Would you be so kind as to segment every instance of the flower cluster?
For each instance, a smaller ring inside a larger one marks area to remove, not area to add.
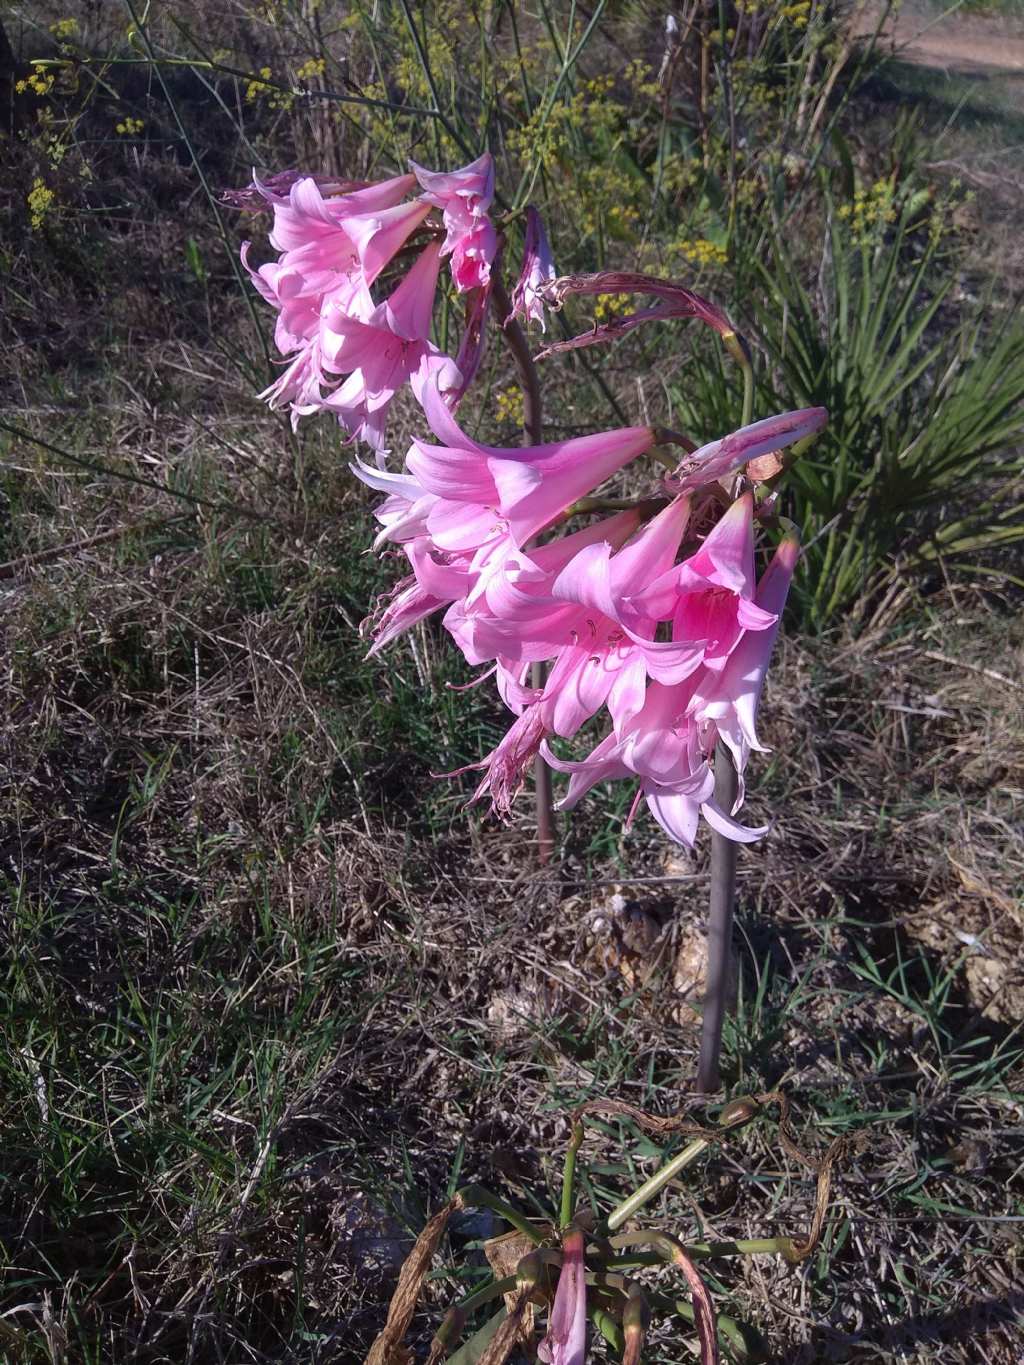
[[[484,306],[498,246],[497,232],[488,214],[494,191],[492,158],[486,153],[471,165],[452,173],[434,173],[412,163],[410,173],[372,184],[346,184],[286,173],[267,181],[254,180],[254,192],[274,212],[270,243],[279,253],[277,260],[256,268],[249,265],[250,243],[243,245],[242,258],[258,291],[278,310],[275,341],[286,362],[280,377],[261,395],[274,407],[289,407],[295,424],[304,415],[320,411],[333,413],[348,433],[384,453],[387,410],[396,392],[409,382],[416,388],[423,363],[441,356],[428,337],[442,259],[449,256],[455,287]],[[476,351],[446,365],[443,385],[459,397],[480,358]],[[374,288],[407,249],[415,258],[388,294]]]
[[[55,197],[54,191],[46,185],[41,177],[36,177],[26,197],[26,202],[29,212],[30,224],[33,230],[40,229],[54,205]]]
[[[659,434],[650,427],[627,428],[546,445],[508,449],[477,444],[456,425],[433,379],[420,392],[428,421],[442,445],[414,441],[401,474],[354,464],[356,475],[388,495],[376,513],[382,527],[377,543],[398,543],[411,569],[371,622],[375,652],[436,610],[469,664],[487,667],[515,720],[498,746],[478,765],[484,772],[474,798],[489,795],[494,811],[506,816],[537,754],[571,778],[562,808],[571,808],[595,783],[619,777],[638,781],[637,794],[671,838],[692,847],[700,815],[733,840],[750,841],[766,831],[744,827],[715,803],[711,756],[719,739],[729,748],[740,774],[759,743],[754,719],[774,636],[799,551],[794,535],[785,535],[759,582],[755,574],[756,506],[751,488],[729,502],[719,482],[764,455],[815,433],[825,422],[824,410],[812,409],[753,424],[690,454],[654,497],[559,537],[534,539],[564,522],[597,485],[655,445]],[[564,762],[549,746],[554,737],[571,738],[604,709],[611,729],[583,762]],[[552,665],[543,687],[528,686],[529,666],[540,660]]]
[[[712,757],[719,742],[727,748],[741,776],[757,740],[756,710],[776,630],[799,552],[795,535],[785,534],[759,580],[754,566],[758,529],[774,515],[754,493],[783,467],[775,454],[817,433],[827,420],[823,409],[807,409],[755,422],[697,448],[681,436],[641,425],[524,447],[484,446],[461,429],[453,413],[479,362],[500,249],[500,236],[488,213],[494,194],[492,159],[487,154],[456,173],[432,172],[411,162],[411,173],[371,185],[328,182],[289,171],[254,185],[259,200],[272,208],[275,261],[255,269],[241,253],[257,289],[278,311],[276,340],[287,364],[263,397],[299,416],[324,410],[375,451],[375,464],[354,460],[353,473],[386,496],[375,512],[381,527],[374,546],[395,545],[410,569],[367,621],[375,652],[436,611],[468,663],[495,677],[500,696],[515,718],[503,740],[476,767],[484,770],[473,799],[489,796],[494,811],[504,817],[538,756],[570,778],[564,809],[602,780],[626,778],[670,837],[692,847],[700,817],[727,838],[749,842],[765,832],[737,823],[744,787],[730,811],[715,803]],[[511,313],[544,326],[544,313],[572,294],[605,298],[646,292],[656,303],[547,348],[547,353],[608,339],[654,319],[695,318],[714,328],[734,355],[746,355],[726,315],[703,298],[667,281],[629,273],[556,277],[540,218],[532,208],[526,215],[525,257]],[[594,494],[606,480],[667,441],[683,447],[684,456],[636,502],[611,504]],[[428,337],[442,259],[448,258],[455,288],[467,296],[467,325],[458,357],[445,356]],[[394,394],[408,384],[435,439],[414,439],[400,472],[385,467],[385,415]],[[608,729],[585,760],[570,762],[555,753],[553,742],[574,737],[601,713]],[[529,685],[533,664],[550,665],[542,686]],[[407,252],[412,262],[397,275],[397,258]],[[391,290],[374,293],[387,272]]]

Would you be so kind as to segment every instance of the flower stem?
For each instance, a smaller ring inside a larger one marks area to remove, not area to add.
[[[458,1191],[458,1197],[464,1206],[486,1208],[497,1214],[524,1235],[535,1245],[541,1244],[550,1234],[550,1229],[538,1227],[505,1201],[479,1185],[473,1184],[464,1187]]]
[[[690,1143],[615,1208],[604,1221],[603,1226],[609,1233],[620,1227],[651,1199],[683,1169],[694,1161],[710,1144],[710,1139],[698,1138]]]
[[[711,849],[711,878],[708,931],[708,953],[705,997],[696,1091],[707,1094],[717,1091],[720,1085],[720,1060],[722,1031],[727,1000],[738,844],[717,832],[712,832]],[[720,809],[731,814],[738,788],[738,779],[731,753],[720,740],[715,751],[715,800]]]
[[[722,342],[732,359],[740,366],[743,373],[744,385],[741,426],[749,425],[752,420],[754,400],[754,378],[751,352],[745,339],[736,332],[729,330],[721,333]]]
[[[524,408],[524,432],[528,444],[537,445],[542,441],[541,397],[538,373],[532,359],[526,338],[520,325],[512,316],[511,304],[502,280],[496,274],[493,281],[493,303],[502,333],[519,371]],[[555,847],[555,824],[551,771],[539,754],[534,765],[538,860],[542,866],[550,861]],[[546,665],[542,660],[531,664],[530,682],[533,688],[542,689],[546,680]]]
[[[711,880],[709,910],[706,988],[696,1089],[700,1093],[712,1093],[720,1087],[720,1060],[722,1032],[728,992],[729,964],[736,885],[737,843],[714,830],[711,837]],[[715,800],[720,809],[731,816],[738,792],[738,775],[730,751],[720,740],[715,749]],[[752,360],[746,342],[734,332],[723,337],[726,348],[742,369],[744,382],[741,425],[749,425],[753,419],[754,381]]]
[[[741,426],[749,425],[753,419],[754,383],[753,366],[748,358],[743,365],[744,383],[744,390]]]
[[[563,1178],[560,1211],[560,1228],[565,1228],[572,1220],[574,1205],[574,1182],[576,1158],[584,1133],[582,1124],[577,1122],[573,1127],[566,1153]]]

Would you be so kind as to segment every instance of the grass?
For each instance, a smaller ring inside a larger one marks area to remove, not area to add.
[[[703,913],[704,859],[685,869],[696,880],[623,887],[626,916],[610,900],[617,878],[678,876],[647,827],[627,837],[609,805],[568,823],[565,859],[553,873],[533,872],[528,821],[503,832],[464,815],[430,773],[476,757],[501,722],[479,693],[445,692],[452,658],[429,631],[389,666],[365,662],[348,623],[379,571],[355,550],[366,509],[353,489],[318,475],[319,440],[303,459],[313,497],[269,479],[260,494],[275,527],[203,515],[47,562],[9,587],[5,860],[9,879],[3,1238],[12,1258],[4,1292],[15,1357],[47,1359],[47,1310],[72,1359],[359,1359],[380,1320],[388,1272],[455,1169],[512,1193],[556,1189],[566,1107],[585,1095],[611,1093],[666,1112],[686,1101],[697,1044],[676,964]],[[838,1209],[820,1255],[799,1273],[761,1261],[724,1279],[722,1305],[756,1321],[785,1360],[852,1359],[884,1349],[938,1362],[1013,1359],[1012,1220],[1024,1216],[1013,1132],[1022,1092],[1015,969],[1022,867],[1009,854],[1021,783],[1020,692],[982,693],[979,673],[940,662],[962,656],[1011,677],[1018,627],[991,596],[958,588],[874,639],[785,644],[768,713],[774,757],[752,800],[779,813],[773,838],[743,858],[740,1004],[727,1040],[726,1073],[737,1092],[782,1083],[795,1096],[810,1148],[843,1131],[868,1133],[870,1147],[840,1179]],[[690,1187],[716,1236],[801,1230],[811,1190],[764,1139],[751,1146],[713,1159],[656,1212],[675,1227],[693,1228]],[[20,477],[14,525],[19,549],[79,540],[98,489],[44,466]],[[615,1130],[582,1152],[600,1194],[651,1168],[650,1143],[626,1162]],[[218,427],[259,466],[264,418],[225,407]],[[138,519],[144,491],[104,482],[103,513],[120,524]],[[1006,974],[995,1002],[971,969],[981,955]],[[142,412],[121,404],[104,420],[134,426]],[[183,394],[170,423],[190,431]],[[630,924],[654,935],[639,952]],[[671,1337],[651,1359],[676,1358]]]
[[[467,677],[434,625],[380,661],[365,659],[357,624],[394,572],[366,553],[372,499],[346,476],[335,430],[309,423],[296,438],[251,397],[263,377],[258,343],[166,102],[130,67],[110,75],[150,123],[141,149],[84,121],[54,180],[65,196],[48,223],[3,238],[11,275],[4,419],[45,443],[4,435],[0,535],[4,639],[0,838],[5,964],[0,1096],[6,1145],[0,1188],[0,1355],[13,1361],[360,1361],[381,1323],[397,1267],[426,1216],[455,1184],[476,1178],[523,1203],[556,1197],[570,1106],[605,1093],[666,1113],[688,1105],[696,1056],[692,964],[707,897],[706,854],[683,863],[642,823],[624,833],[625,794],[604,793],[563,823],[563,858],[546,872],[534,868],[529,815],[505,829],[461,809],[472,780],[433,776],[476,760],[503,731],[502,711],[484,690],[454,691]],[[1022,862],[1015,834],[1024,779],[1017,598],[1005,579],[966,582],[937,570],[932,582],[878,605],[856,635],[842,620],[816,638],[784,637],[765,710],[768,755],[752,783],[751,818],[777,817],[771,838],[742,855],[737,1008],[725,1041],[730,1092],[785,1086],[809,1151],[844,1132],[867,1144],[842,1173],[820,1251],[798,1270],[765,1259],[727,1266],[716,1289],[720,1307],[757,1323],[778,1362],[902,1359],[949,1365],[1017,1361],[1021,1325],[1017,1229],[1024,1210],[1020,1165]],[[674,1228],[728,1238],[804,1230],[814,1189],[764,1129],[709,1157],[654,1212]],[[587,1139],[580,1164],[597,1198],[610,1201],[653,1168],[659,1146],[614,1122]],[[480,1216],[454,1226],[416,1328],[420,1348],[496,1222]],[[603,397],[573,376],[547,378],[552,431],[595,422]],[[249,147],[220,137],[193,144],[213,185],[244,179]],[[234,114],[257,149],[297,145],[286,111],[244,108]],[[184,127],[202,130],[208,96],[195,73],[166,72]],[[593,364],[632,415],[627,350]],[[94,134],[105,175],[72,198],[70,175]],[[15,145],[23,173],[4,193],[19,214],[38,149]],[[679,1360],[686,1337],[677,1330],[654,1340],[650,1361]],[[499,351],[485,382],[504,390],[514,375]],[[280,30],[252,27],[253,65]]]

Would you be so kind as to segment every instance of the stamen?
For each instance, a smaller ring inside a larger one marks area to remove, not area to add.
[[[449,681],[445,681],[445,687],[449,690],[457,692],[464,692],[472,689],[478,686],[496,673],[498,665],[496,663],[487,670],[474,679],[460,686]]]

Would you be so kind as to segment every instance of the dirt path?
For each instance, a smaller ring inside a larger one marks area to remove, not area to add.
[[[970,74],[997,74],[1024,77],[1024,20],[970,13],[959,10],[945,16],[923,6],[906,4],[897,16],[889,18],[883,31],[882,44],[892,47],[896,56],[905,61]],[[867,6],[856,18],[856,31],[866,36],[875,31],[882,6]]]

